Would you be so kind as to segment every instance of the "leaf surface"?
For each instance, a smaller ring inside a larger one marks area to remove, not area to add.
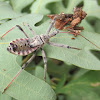
[[[61,0],[36,0],[33,4],[31,8],[31,13],[36,13],[45,14],[43,15],[50,13],[50,12],[46,7],[46,5],[53,2],[57,2]]]
[[[2,2],[0,0],[0,20],[5,19],[9,19],[21,16],[21,14],[19,13],[15,13],[11,7],[8,3]]]
[[[68,84],[62,88],[60,90],[59,88],[59,93],[63,93],[67,95],[67,99],[70,100],[74,100],[72,99],[77,100],[83,100],[81,99],[88,100],[95,100],[93,99],[98,100],[100,99],[100,97],[98,91],[100,91],[100,87],[99,89],[100,85],[100,81],[99,77],[100,73],[99,71],[90,71],[86,73],[86,74],[75,80],[73,80]]]
[[[14,11],[19,12],[21,12],[21,10],[31,4],[34,0],[10,0],[10,2],[14,10]]]

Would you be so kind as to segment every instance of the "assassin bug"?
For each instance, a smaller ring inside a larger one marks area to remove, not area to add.
[[[11,41],[7,49],[9,52],[14,54],[24,56],[29,54],[33,52],[35,52],[39,49],[41,49],[42,54],[44,63],[44,80],[46,80],[46,76],[47,64],[46,56],[44,50],[43,51],[42,46],[46,43],[52,46],[56,46],[59,47],[72,49],[81,50],[81,49],[73,47],[71,47],[67,45],[60,44],[49,42],[49,40],[52,36],[53,37],[59,33],[59,32],[60,31],[56,30],[51,33],[50,32],[53,25],[56,19],[56,18],[55,16],[49,27],[46,33],[47,34],[36,35],[32,29],[27,23],[27,25],[32,33],[33,33],[34,37],[30,38],[28,36],[24,31],[19,25],[17,25],[15,26],[17,27],[23,32],[26,37],[27,38],[23,38],[22,40],[22,38],[14,40],[15,41]],[[22,66],[18,72],[11,81],[5,88],[3,92],[2,93],[6,92],[5,91],[15,79],[20,73],[32,60],[35,56],[36,52],[33,56],[32,54],[32,57]],[[12,28],[4,34],[1,38],[3,38],[3,36],[4,36],[10,31],[15,28],[14,26],[13,28]]]
[[[75,36],[79,35],[88,41],[99,49],[100,49],[100,47],[99,47],[88,39],[82,35],[80,34],[81,30],[85,30],[83,29],[85,28],[77,26],[86,16],[87,15],[85,11],[81,10],[83,9],[81,8],[74,7],[73,10],[74,13],[72,14],[67,14],[61,13],[57,15],[57,14],[52,15],[54,14],[48,15],[47,16],[51,19],[52,19],[56,16],[57,17],[54,24],[54,27],[59,30],[63,30],[64,29],[69,31],[67,32],[60,32],[63,33],[69,33],[74,35]],[[66,26],[67,25],[69,26]]]

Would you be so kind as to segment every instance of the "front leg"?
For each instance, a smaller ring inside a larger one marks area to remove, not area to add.
[[[46,82],[46,77],[47,65],[47,61],[45,51],[41,48],[42,55],[44,63],[44,79]]]
[[[50,25],[46,33],[47,34],[49,34],[51,30],[51,29],[53,26],[57,17],[55,16]]]
[[[8,33],[15,28],[18,27],[19,30],[23,32],[24,35],[28,38],[30,38],[28,36],[24,31],[19,25],[15,25],[17,26],[14,26],[1,36],[1,39]]]
[[[49,45],[59,47],[71,49],[73,49],[82,50],[79,48],[71,47],[67,45],[61,44],[50,42],[48,42]]]

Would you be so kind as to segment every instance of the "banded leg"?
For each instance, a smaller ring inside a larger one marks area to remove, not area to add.
[[[14,26],[10,29],[4,34],[2,35],[1,39],[8,33],[12,30],[17,27],[20,29],[18,30],[21,30],[28,39],[29,37],[28,36],[24,31],[19,25],[15,25],[17,26]]]
[[[27,26],[34,36],[35,35],[37,34],[32,30],[32,29],[29,24],[22,23],[26,26]]]
[[[44,79],[46,82],[46,76],[47,66],[47,62],[46,55],[43,49],[41,48],[42,55],[44,63]]]
[[[49,34],[49,38],[53,37],[59,33],[59,30],[57,28],[56,30]]]
[[[46,34],[50,34],[48,33],[51,31],[51,27],[52,29],[54,22],[55,24],[56,17],[57,16],[55,16],[50,25],[46,33]]]
[[[81,50],[81,49],[73,47],[67,46],[69,45],[60,44],[56,43],[48,42],[49,45],[59,47],[71,49],[74,49]]]
[[[14,77],[10,82],[5,88],[3,92],[2,91],[2,95],[10,85],[20,73],[24,68],[25,70],[25,68],[32,60],[35,56],[35,54],[33,54],[31,58],[23,65]]]

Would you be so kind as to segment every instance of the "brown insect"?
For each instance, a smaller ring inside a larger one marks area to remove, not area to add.
[[[81,30],[85,30],[83,29],[85,28],[77,26],[86,16],[87,14],[81,9],[83,8],[79,8],[75,7],[73,9],[73,14],[67,14],[61,13],[57,15],[58,14],[54,15],[56,14],[52,15],[46,15],[51,19],[53,19],[56,15],[57,17],[57,18],[54,25],[55,28],[60,30],[64,29],[69,30],[69,33],[75,35],[73,36],[77,36],[81,31]]]
[[[51,19],[53,19],[56,15],[57,18],[54,24],[54,26],[56,29],[63,30],[64,29],[69,31],[67,32],[60,32],[63,33],[69,33],[74,35],[75,36],[79,35],[86,39],[88,41],[92,44],[95,45],[99,50],[100,48],[100,47],[99,47],[95,44],[93,43],[82,35],[81,36],[80,32],[85,29],[83,27],[79,27],[78,24],[81,23],[82,20],[86,17],[87,13],[86,12],[81,9],[83,8],[74,7],[73,10],[73,14],[67,14],[63,13],[57,14],[46,15]]]
[[[57,15],[58,14],[54,15],[56,14],[52,15],[46,15],[51,19],[52,19],[56,16],[57,16],[56,21],[55,19],[54,27],[57,29],[62,30],[67,23],[68,25],[68,21],[69,23],[72,19],[73,14],[67,14],[61,13],[59,14]]]

